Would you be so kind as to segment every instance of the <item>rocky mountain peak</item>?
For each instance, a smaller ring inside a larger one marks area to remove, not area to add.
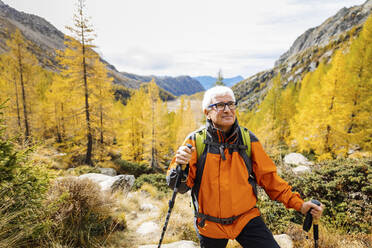
[[[309,29],[296,39],[288,51],[282,55],[275,63],[274,68],[257,73],[232,87],[235,94],[236,99],[241,107],[246,108],[251,110],[261,103],[268,91],[271,87],[273,82],[273,78],[280,73],[282,82],[282,86],[284,89],[289,82],[299,82],[307,71],[314,71],[321,61],[327,62],[332,56],[335,50],[339,49],[341,45],[349,40],[349,36],[358,34],[362,26],[372,11],[372,0],[368,0],[364,4],[348,8],[342,8],[333,16],[324,21],[321,25]],[[327,47],[331,42],[335,42],[332,47]],[[354,27],[356,31],[350,32]]]
[[[332,40],[337,39],[340,35],[354,27],[363,24],[368,16],[371,12],[372,8],[372,0],[367,0],[364,4],[357,6],[346,8],[345,7],[340,10],[333,16],[329,18],[319,26],[309,29],[295,40],[289,50],[282,55],[280,57],[275,63],[275,67],[280,65],[287,61],[292,56],[302,52],[311,47],[316,46],[323,46],[327,44]]]
[[[0,0],[0,17],[2,20],[3,25],[11,31],[16,28],[22,31],[25,37],[33,42],[38,45],[42,49],[52,53],[55,51],[51,48],[63,49],[63,44],[64,34],[43,18],[35,15],[22,12],[15,9],[5,4]]]

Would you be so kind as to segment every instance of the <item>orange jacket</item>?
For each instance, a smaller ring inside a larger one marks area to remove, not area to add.
[[[198,226],[198,230],[200,234],[207,237],[220,239],[224,238],[231,239],[235,239],[244,227],[251,219],[260,215],[258,208],[255,208],[257,199],[248,180],[248,172],[243,160],[238,152],[231,149],[225,148],[223,152],[226,159],[222,159],[220,150],[216,147],[206,145],[206,159],[198,196],[199,213],[219,218],[229,218],[233,216],[241,216],[231,224],[225,225],[206,220],[203,227]],[[252,165],[258,185],[264,188],[266,192],[272,200],[276,200],[281,202],[288,208],[293,208],[299,212],[304,201],[300,198],[299,194],[291,191],[291,186],[277,175],[276,167],[272,160],[268,157],[258,139],[250,131],[251,145]],[[232,130],[232,134],[228,137],[220,130],[213,127],[211,123],[207,122],[207,134],[214,142],[225,143],[234,143],[239,142],[239,127],[236,120]],[[187,178],[184,178],[180,192],[186,192],[186,189],[193,188],[196,176],[197,162],[197,153],[195,150],[192,155],[189,165]],[[175,158],[173,158],[168,171],[167,179],[169,183],[175,174]],[[188,143],[195,147],[195,131],[184,140],[184,145]]]

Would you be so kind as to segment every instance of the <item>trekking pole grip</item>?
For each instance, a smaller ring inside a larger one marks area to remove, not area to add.
[[[313,231],[314,243],[314,247],[317,248],[318,246],[319,231],[318,230],[318,221],[316,218],[313,222],[313,218],[310,212],[311,212],[312,208],[310,208],[306,214],[305,220],[303,226],[303,231],[304,229],[307,233],[310,229],[312,224],[313,224]],[[313,199],[312,199],[311,202],[319,206],[322,204],[317,200]]]
[[[318,224],[318,219],[314,219],[313,222],[313,230],[314,246],[316,248],[318,248],[319,231]],[[315,200],[311,200],[311,202],[319,206],[322,204],[319,201]]]
[[[303,230],[307,232],[310,230],[313,220],[313,218],[310,212],[311,212],[312,208],[310,208],[306,214],[305,220],[303,226]],[[312,199],[314,200],[311,200],[311,202],[319,206],[320,206],[320,202],[316,200]]]

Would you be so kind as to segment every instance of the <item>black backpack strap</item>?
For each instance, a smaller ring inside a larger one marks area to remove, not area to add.
[[[234,221],[234,217],[218,220],[218,218],[205,215],[199,213],[198,197],[203,173],[206,160],[207,153],[209,152],[209,147],[215,145],[220,147],[224,147],[238,150],[240,155],[243,159],[245,163],[249,176],[248,180],[252,187],[255,195],[257,199],[257,184],[255,176],[253,170],[251,157],[248,157],[247,150],[251,145],[244,144],[242,130],[239,131],[240,138],[239,136],[241,142],[238,142],[238,144],[229,144],[212,142],[207,136],[203,143],[206,145],[200,157],[198,156],[196,175],[193,187],[191,193],[194,208],[195,218],[201,218],[201,222],[197,225],[203,227],[205,220],[208,220],[219,223],[222,222],[227,223],[231,221]],[[249,132],[246,128],[244,131],[250,136]],[[239,216],[235,217],[238,218]]]
[[[257,183],[255,175],[253,171],[252,161],[251,156],[249,158],[246,151],[244,150],[239,150],[239,152],[244,161],[249,175],[248,176],[248,180],[252,187],[255,195],[257,199],[258,194],[257,189]],[[242,130],[240,130],[240,139],[244,144],[243,139],[243,135],[250,135],[248,130],[246,129]],[[248,132],[245,134],[241,133],[243,132]]]
[[[204,148],[204,149],[198,158],[196,166],[197,166],[196,173],[196,177],[194,183],[194,185],[191,192],[192,199],[195,213],[198,213],[199,211],[198,198],[201,182],[205,164],[206,160],[206,157],[209,150],[209,145],[206,145],[206,142],[208,138],[207,138],[203,141],[205,145]],[[200,135],[203,135],[201,132]],[[199,131],[202,132],[204,131]],[[199,134],[194,134],[197,135]]]

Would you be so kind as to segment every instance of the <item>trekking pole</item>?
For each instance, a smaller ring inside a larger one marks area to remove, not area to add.
[[[310,212],[312,208],[310,208],[307,213],[306,216],[303,226],[303,231],[304,229],[307,233],[310,229],[313,221],[313,218]],[[315,219],[313,225],[314,248],[318,248],[319,231],[318,224],[318,220]],[[311,200],[311,202],[319,206],[321,205],[319,201],[315,200]]]
[[[173,194],[171,199],[169,202],[169,207],[165,222],[162,232],[161,237],[159,241],[158,248],[160,248],[165,232],[166,231],[170,216],[175,202],[176,196],[178,192],[178,188],[180,184],[182,177],[182,169],[181,165],[178,164],[176,168],[176,174],[177,172],[176,181],[174,187]],[[192,149],[191,148],[193,147],[189,144],[186,144],[188,148]]]

